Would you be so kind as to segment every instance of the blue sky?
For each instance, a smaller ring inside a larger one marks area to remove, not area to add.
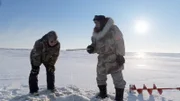
[[[62,49],[77,48],[84,48],[91,43],[90,39],[93,30],[94,24],[92,20],[95,14],[103,14],[110,17],[114,19],[115,23],[120,29],[123,33],[127,52],[138,52],[142,51],[153,52],[180,52],[180,15],[180,0],[1,0],[0,13],[0,47],[11,48],[32,48],[34,41],[41,37],[49,31],[54,29],[58,34]],[[140,35],[135,28],[136,21],[146,21],[148,25],[148,30]]]

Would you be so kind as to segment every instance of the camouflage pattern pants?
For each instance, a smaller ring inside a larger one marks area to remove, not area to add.
[[[124,79],[123,78],[122,70],[119,70],[119,71],[112,73],[111,74],[113,81],[113,82],[115,86],[115,88],[125,88],[126,83]],[[106,83],[107,79],[107,75],[105,74],[99,74],[97,71],[97,78],[96,78],[98,86],[99,85],[108,85]]]

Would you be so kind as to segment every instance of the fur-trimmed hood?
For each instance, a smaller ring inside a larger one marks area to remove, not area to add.
[[[112,26],[114,25],[114,22],[112,18],[108,18],[108,20],[102,31],[98,32],[93,32],[93,36],[91,36],[97,40],[99,40],[104,37],[111,27]]]

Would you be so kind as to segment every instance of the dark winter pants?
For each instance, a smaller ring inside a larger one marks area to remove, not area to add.
[[[38,76],[40,68],[40,66],[35,66],[32,64],[31,63],[32,67],[29,77],[29,85],[30,93],[38,92],[39,88],[38,87]],[[47,81],[47,89],[51,90],[54,89],[55,78],[54,74],[55,68],[54,66],[49,66],[51,65],[44,64],[45,68],[46,66]]]

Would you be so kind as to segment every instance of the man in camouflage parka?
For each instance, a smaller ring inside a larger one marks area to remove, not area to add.
[[[39,88],[38,87],[38,77],[37,79],[39,72],[41,63],[42,64],[44,65],[46,69],[47,79],[47,89],[52,91],[52,93],[55,89],[54,82],[55,84],[55,78],[54,74],[55,70],[55,66],[54,66],[58,58],[60,49],[60,43],[57,39],[57,34],[53,31],[51,31],[46,34],[40,39],[36,41],[32,50],[31,49],[30,58],[31,66],[32,68],[29,77],[29,86],[30,92],[31,94],[36,93],[38,93]]]
[[[107,96],[106,83],[108,74],[111,74],[115,87],[116,91],[115,101],[123,101],[123,96],[124,90],[126,83],[124,79],[123,78],[122,71],[124,68],[124,66],[125,60],[123,56],[125,55],[125,49],[123,36],[120,30],[119,29],[114,23],[112,19],[112,18],[105,17],[104,15],[96,15],[93,20],[96,26],[95,25],[94,31],[92,37],[92,44],[87,47],[87,52],[91,54],[93,53],[97,53],[98,55],[97,74],[97,84],[99,88],[100,92],[97,97],[104,98],[108,97]]]

